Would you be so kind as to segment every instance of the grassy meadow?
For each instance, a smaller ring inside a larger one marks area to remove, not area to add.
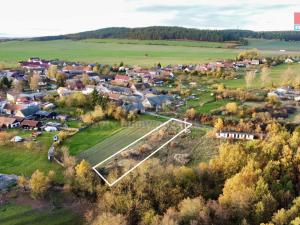
[[[27,149],[23,143],[11,143],[3,145],[0,145],[0,173],[21,175],[30,176],[34,171],[38,169],[42,171],[47,172],[50,170],[54,170],[56,173],[56,177],[59,182],[62,179],[61,168],[57,163],[50,163],[47,158],[47,153],[52,141],[54,134],[45,132],[37,138],[36,144],[41,147],[37,149]],[[30,135],[30,131],[25,131],[21,130],[16,134],[24,138],[31,136]]]
[[[281,84],[281,76],[284,72],[286,70],[289,68],[293,70],[293,72],[294,70],[296,75],[300,75],[300,64],[290,64],[292,65],[286,64],[282,64],[271,68],[269,77],[271,82],[270,82],[269,86],[273,85],[277,86]],[[244,88],[246,87],[246,83],[244,78],[243,74],[239,79],[227,80],[223,80],[219,82],[225,84],[226,87],[233,88]],[[252,88],[259,88],[263,87],[263,85],[260,78],[261,74],[257,73],[254,81],[251,87]]]

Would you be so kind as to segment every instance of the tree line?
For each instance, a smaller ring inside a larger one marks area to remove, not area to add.
[[[34,40],[39,40],[43,41],[63,39],[70,39],[77,40],[93,38],[98,38],[102,39],[107,38],[128,39],[149,40],[184,40],[207,41],[215,42],[236,41],[242,42],[242,44],[246,44],[247,42],[246,38],[252,38],[275,39],[289,41],[300,41],[300,33],[295,31],[267,31],[257,32],[249,30],[239,30],[235,29],[229,30],[210,30],[206,29],[204,30],[189,28],[166,26],[154,26],[150,27],[136,28],[114,27],[108,28],[65,35],[54,36],[50,36],[34,38]]]

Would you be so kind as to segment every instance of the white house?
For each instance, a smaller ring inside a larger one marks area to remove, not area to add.
[[[255,135],[253,134],[246,133],[234,132],[220,132],[216,133],[216,138],[228,139],[232,139],[249,140],[253,140],[255,139]]]

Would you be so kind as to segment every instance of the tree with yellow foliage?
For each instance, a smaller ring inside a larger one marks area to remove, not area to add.
[[[39,198],[43,197],[47,190],[48,190],[49,186],[50,179],[42,172],[38,170],[36,170],[32,175],[30,180],[29,181],[29,185],[31,192],[32,197],[35,198]]]
[[[92,174],[90,165],[87,161],[83,160],[75,167],[75,178],[76,184],[78,189],[92,193],[94,189],[93,180],[93,174]]]
[[[224,123],[222,119],[222,118],[219,117],[214,124],[214,128],[218,131],[222,130],[224,127]]]
[[[225,107],[226,111],[232,114],[236,114],[238,109],[238,107],[236,103],[234,102],[229,102],[231,103],[227,103]]]

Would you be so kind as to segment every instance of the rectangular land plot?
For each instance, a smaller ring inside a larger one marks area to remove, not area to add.
[[[173,118],[158,126],[143,136],[120,150],[106,159],[99,163],[93,167],[94,171],[110,186],[113,186],[115,184],[141,164],[180,135],[188,130],[192,125],[192,124],[179,120]]]
[[[109,157],[135,140],[141,137],[153,129],[161,124],[163,122],[152,120],[145,120],[141,121],[137,121],[124,127],[119,131],[111,136],[105,139],[94,146],[86,150],[78,155],[78,158],[87,160],[92,166],[94,166],[105,159]]]

